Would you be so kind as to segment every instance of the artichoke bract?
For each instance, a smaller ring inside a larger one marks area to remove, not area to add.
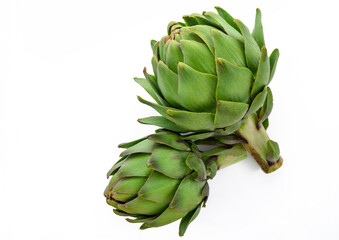
[[[198,215],[202,205],[206,202],[209,192],[207,180],[214,177],[217,170],[246,158],[246,150],[236,141],[232,145],[219,142],[219,146],[208,151],[201,152],[193,140],[200,139],[200,135],[181,136],[173,132],[159,129],[156,134],[128,143],[119,145],[126,151],[121,153],[122,158],[112,167],[107,176],[112,177],[104,193],[108,204],[114,207],[114,211],[117,215],[134,217],[133,219],[127,218],[130,223],[142,223],[141,229],[162,226],[181,219],[179,230],[180,237],[184,234],[188,226]],[[212,138],[213,144],[218,140]],[[205,140],[202,144],[208,144]]]
[[[255,26],[252,32],[239,20],[235,19],[222,8],[216,7],[217,13],[209,12],[184,16],[184,22],[171,22],[168,26],[168,34],[159,41],[151,41],[153,53],[152,62],[154,76],[144,71],[145,78],[134,78],[152,96],[156,103],[150,102],[138,97],[141,102],[150,106],[163,115],[139,119],[140,123],[151,124],[178,132],[211,132],[227,135],[235,133],[243,137],[247,142],[245,146],[265,172],[271,172],[280,167],[282,163],[277,144],[272,144],[265,131],[268,125],[268,117],[273,107],[273,95],[268,85],[273,78],[280,52],[276,48],[269,56],[265,45],[260,9],[256,10]]]

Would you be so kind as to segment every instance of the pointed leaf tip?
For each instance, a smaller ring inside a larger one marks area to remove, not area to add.
[[[256,10],[255,25],[252,34],[253,37],[257,43],[260,49],[261,48],[265,45],[265,43],[263,29],[261,17],[261,12],[259,8],[257,8]]]
[[[276,68],[276,67],[280,54],[279,50],[277,49],[278,48],[274,49],[269,58],[270,62],[270,77],[269,82],[271,81],[274,75]]]
[[[201,207],[201,205],[198,206],[198,207],[190,212],[185,216],[182,219],[179,226],[179,236],[183,236],[185,233],[189,225],[198,215],[200,211]]]

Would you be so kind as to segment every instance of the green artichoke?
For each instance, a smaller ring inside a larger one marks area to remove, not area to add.
[[[117,215],[134,217],[134,219],[127,219],[130,223],[142,223],[141,229],[162,226],[181,219],[178,235],[182,236],[191,222],[195,219],[207,199],[209,192],[207,180],[214,177],[217,170],[246,158],[246,151],[236,139],[226,144],[213,138],[209,141],[214,143],[219,142],[217,147],[208,151],[201,152],[193,140],[204,141],[199,144],[210,144],[205,140],[198,140],[203,136],[194,134],[185,136],[164,130],[159,130],[156,134],[128,143],[119,146],[127,149],[121,154],[122,158],[111,168],[107,175],[112,177],[104,193],[108,204],[114,207],[114,211]]]
[[[268,127],[268,117],[272,110],[273,104],[272,92],[268,86],[274,75],[279,55],[279,49],[275,49],[269,57],[265,45],[261,17],[261,11],[257,9],[254,29],[252,33],[240,20],[235,19],[222,8],[216,7],[218,14],[211,12],[205,12],[201,15],[193,14],[183,17],[184,22],[171,22],[168,26],[168,34],[159,41],[151,41],[153,52],[152,64],[154,75],[150,75],[144,70],[145,78],[134,78],[152,96],[156,103],[150,102],[138,97],[141,102],[150,106],[160,113],[163,117],[157,116],[139,119],[141,123],[154,125],[178,132],[207,132],[227,135],[235,132],[246,140],[250,144],[245,145],[250,152],[265,172],[270,172],[280,167],[283,159],[278,154],[278,145],[271,142],[262,126]],[[252,141],[254,137],[255,145],[251,145]],[[255,127],[247,131],[249,127]]]

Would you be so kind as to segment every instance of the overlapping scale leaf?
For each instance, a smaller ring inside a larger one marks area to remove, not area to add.
[[[237,40],[225,34],[220,31],[212,29],[211,32],[215,48],[215,58],[222,58],[240,67],[246,67],[246,63],[243,44]]]
[[[264,103],[266,98],[267,92],[267,87],[265,87],[263,91],[256,95],[247,113],[247,115],[249,115],[256,112]]]
[[[191,111],[198,112],[214,112],[216,103],[215,100],[215,90],[217,83],[217,79],[215,75],[200,72],[192,68],[184,63],[179,63],[178,68],[179,83],[178,86],[178,96],[180,100],[180,105],[187,109]]]
[[[173,132],[168,131],[164,130],[160,130],[155,134],[151,134],[153,135],[148,136],[148,139],[153,141],[170,147],[177,150],[184,151],[184,152],[191,151],[191,149],[188,143],[187,142],[182,140],[179,135]]]
[[[151,154],[147,153],[141,153],[137,154],[133,154],[129,156],[128,157],[124,162],[117,173],[117,176],[122,177],[132,177],[136,176],[141,177],[147,177],[151,173],[151,169],[147,168],[146,165],[148,161],[150,158]]]
[[[252,85],[253,77],[252,73],[249,69],[237,66],[221,58],[218,58],[217,61],[218,83],[216,96],[217,100],[222,100],[238,102],[248,103],[250,99],[250,90]]]
[[[133,153],[151,153],[153,149],[156,144],[155,142],[144,139],[129,147],[119,155],[122,157]]]
[[[165,63],[173,72],[178,73],[177,67],[179,62],[183,62],[183,55],[180,46],[179,42],[171,40],[170,42],[169,40],[169,46],[167,50],[166,59]]]
[[[202,113],[198,112],[194,112],[175,110],[167,110],[166,112],[167,114],[176,125],[182,128],[193,131],[210,131],[215,129],[214,122],[214,120],[215,114],[211,113],[203,112]]]
[[[138,194],[139,198],[140,198],[156,202],[158,203],[169,204],[173,197],[181,181],[181,179],[177,179],[169,178],[165,175],[156,171],[153,171],[149,177],[146,183],[143,185]]]
[[[199,214],[201,209],[201,205],[198,206],[198,207],[190,212],[184,217],[182,219],[180,223],[179,230],[179,236],[183,236],[186,231],[186,230],[188,226]]]
[[[260,56],[260,49],[254,38],[252,36],[248,29],[240,20],[236,19],[235,22],[238,26],[241,32],[244,39],[245,54],[248,68],[253,72],[255,73],[257,70],[259,62]]]
[[[252,98],[254,97],[266,87],[269,81],[270,73],[270,64],[269,59],[267,55],[267,51],[265,47],[263,47],[261,51],[261,56],[259,62],[258,69],[256,75],[255,80],[251,93]]]
[[[279,56],[279,50],[277,49],[275,49],[271,54],[269,58],[270,60],[270,77],[269,82],[271,81],[274,75]]]
[[[261,18],[261,13],[260,9],[256,9],[256,13],[255,24],[252,34],[253,37],[256,41],[259,47],[260,48],[261,48],[266,45],[265,44],[263,29]]]
[[[114,192],[112,196],[115,200],[120,201],[129,201],[136,197],[140,188],[144,185],[147,179],[146,177],[132,177],[127,178],[123,178],[116,184],[112,190]]]
[[[239,121],[244,117],[246,113],[248,108],[248,104],[244,103],[227,101],[219,100],[217,106],[217,110],[215,116],[215,124],[216,128],[222,128],[227,127],[238,122]]]
[[[214,45],[213,40],[211,36],[211,30],[214,29],[216,30],[216,28],[210,26],[204,25],[195,25],[197,26],[193,26],[189,29],[193,32],[203,40],[206,45],[207,45],[213,55],[215,51],[214,49]]]
[[[171,178],[180,179],[190,172],[190,170],[186,164],[186,159],[189,153],[181,151],[162,145],[158,145],[153,151],[151,156],[147,163],[147,167],[151,169],[155,170]]]
[[[238,26],[235,22],[233,17],[227,12],[223,9],[219,7],[215,7],[215,8],[220,16],[235,29],[240,33],[241,32]]]
[[[156,215],[161,213],[167,208],[167,204],[165,204],[157,203],[152,201],[146,200],[140,198],[136,198],[123,204],[118,204],[118,208],[123,211],[128,212],[133,214],[152,215]]]
[[[200,72],[216,75],[215,64],[215,62],[213,54],[211,53],[209,49],[204,43],[200,43],[192,40],[181,40],[180,43],[184,58],[184,63],[185,63],[194,69]],[[203,61],[200,60],[203,59]]]
[[[228,35],[242,42],[243,42],[243,38],[241,34],[232,26],[224,19],[219,15],[215,13],[211,12],[205,12],[204,15],[210,17],[210,19],[214,19],[221,27],[227,34]]]
[[[273,96],[272,92],[268,86],[267,91],[267,93],[265,101],[263,106],[260,110],[259,114],[258,115],[258,122],[261,123],[265,121],[267,119],[271,112],[273,108]]]
[[[202,39],[192,31],[191,30],[189,27],[185,27],[180,30],[180,34],[181,40],[179,41],[183,40],[187,40],[194,41],[199,43],[203,43]]]
[[[169,120],[164,117],[160,116],[153,116],[149,117],[138,119],[138,123],[139,122],[143,124],[148,124],[157,126],[163,128],[173,131],[178,132],[187,132],[187,129],[185,129],[181,128]]]
[[[159,61],[158,65],[157,74],[158,72],[158,77],[157,79],[158,85],[162,93],[165,98],[172,106],[176,107],[180,107],[179,103],[178,102],[178,75],[174,72],[168,68],[168,67],[163,61]]]

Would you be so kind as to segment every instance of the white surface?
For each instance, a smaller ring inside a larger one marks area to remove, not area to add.
[[[73,239],[178,239],[178,222],[161,228],[140,231],[137,224],[131,224],[112,213],[112,208],[106,205],[103,193],[107,181],[105,175],[120,153],[116,145],[151,133],[156,127],[139,125],[135,119],[155,114],[150,108],[137,102],[135,95],[141,95],[149,99],[147,93],[133,81],[132,77],[141,76],[145,65],[151,70],[151,58],[150,39],[158,39],[166,33],[167,23],[171,20],[180,20],[182,15],[194,12],[210,11],[218,4],[253,29],[256,6],[261,8],[266,41],[269,52],[278,47],[281,53],[277,70],[271,85],[275,104],[270,120],[269,136],[279,143],[285,163],[277,172],[267,175],[263,173],[251,158],[221,171],[214,180],[210,181],[211,191],[207,206],[188,229],[184,239],[230,239],[234,240],[273,239],[339,239],[339,224],[338,123],[338,9],[333,0],[313,1],[139,1],[33,0],[2,1],[0,3],[0,231],[0,239],[8,240]]]

